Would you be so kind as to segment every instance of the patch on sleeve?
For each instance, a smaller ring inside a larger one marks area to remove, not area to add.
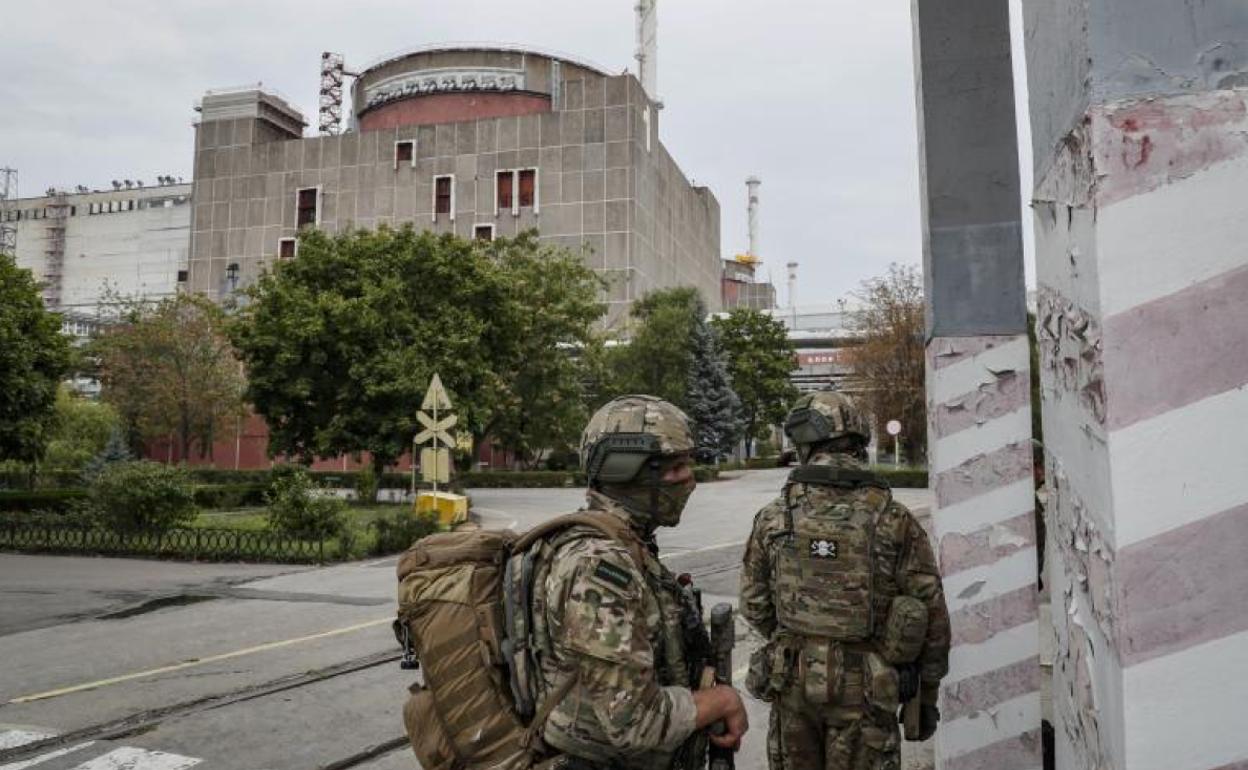
[[[634,577],[626,570],[616,565],[604,561],[600,561],[595,568],[593,572],[594,577],[606,583],[623,590],[628,590],[631,586]]]

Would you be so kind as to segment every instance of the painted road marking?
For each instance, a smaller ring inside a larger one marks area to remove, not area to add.
[[[95,741],[89,741],[77,745],[48,752],[29,759],[3,765],[0,765],[0,770],[21,770],[38,765],[50,760],[76,752],[94,745]]]
[[[121,747],[75,766],[72,770],[184,770],[200,763],[202,759],[130,747]]]
[[[671,558],[682,557],[700,553],[736,547],[745,545],[742,541],[733,541],[735,542],[722,543],[684,551],[674,552],[662,554],[658,559],[663,560]]]
[[[27,744],[55,737],[56,733],[42,730],[14,729],[8,729],[0,733],[0,750],[14,749]]]
[[[272,642],[216,655],[189,660],[179,663],[80,684],[43,692],[22,696],[9,700],[9,704],[26,703],[94,689],[119,683],[204,665],[306,642],[349,633],[384,624],[391,624],[393,617],[381,618],[305,636]]]

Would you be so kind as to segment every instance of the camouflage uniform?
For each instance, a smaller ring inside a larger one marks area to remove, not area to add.
[[[540,651],[540,678],[547,697],[572,675],[580,679],[552,710],[542,736],[548,745],[582,761],[577,767],[658,769],[700,767],[688,758],[698,752],[699,735],[694,735],[696,714],[682,629],[681,589],[672,573],[659,561],[652,537],[653,525],[646,516],[599,491],[588,492],[588,509],[628,520],[645,548],[635,549],[603,537],[595,530],[575,528],[552,539],[550,558],[544,558],[535,577],[533,608],[536,643]],[[586,430],[587,444],[603,432],[651,432],[664,436],[664,447],[671,454],[689,450],[683,414],[666,403],[634,396],[621,407],[600,411]],[[644,563],[638,565],[634,553],[640,553]]]
[[[758,512],[745,552],[740,589],[740,614],[769,641],[751,666],[751,677],[759,667],[766,681],[754,684],[773,703],[768,736],[769,765],[774,770],[893,770],[900,767],[900,738],[897,722],[898,674],[880,657],[879,630],[895,596],[910,596],[926,605],[927,623],[917,662],[922,679],[921,702],[935,706],[940,680],[947,672],[951,630],[941,582],[929,539],[912,514],[884,489],[874,486],[838,487],[819,484],[790,483],[781,497]],[[809,633],[810,626],[832,629],[863,615],[863,606],[846,606],[855,586],[836,586],[826,601],[794,605],[792,585],[803,577],[792,573],[793,557],[781,568],[782,548],[796,549],[790,531],[790,511],[827,511],[839,508],[842,512],[874,512],[865,518],[874,521],[874,541],[846,540],[838,554],[836,544],[816,540],[803,545],[843,560],[860,557],[863,565],[871,564],[869,581],[862,587],[860,604],[869,604],[872,629],[861,642],[843,643]],[[860,473],[865,467],[849,453],[815,450],[804,462]]]

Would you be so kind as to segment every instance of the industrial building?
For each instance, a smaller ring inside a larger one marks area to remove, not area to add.
[[[16,264],[30,270],[42,284],[45,306],[78,321],[71,333],[97,314],[102,297],[110,289],[120,295],[156,299],[173,295],[187,277],[192,185],[163,176],[155,186],[129,180],[114,182],[111,190],[91,190],[79,186],[75,192],[51,190],[41,197],[9,199],[0,214],[0,222],[15,235]]]
[[[692,186],[659,139],[659,105],[631,73],[613,75],[589,63],[529,48],[498,46],[432,46],[385,58],[356,73],[346,132],[322,120],[323,135],[303,138],[304,116],[281,96],[260,87],[209,92],[202,98],[195,140],[193,226],[191,231],[189,288],[218,299],[247,284],[278,259],[296,257],[298,230],[311,226],[330,232],[411,223],[420,228],[472,238],[494,238],[536,228],[544,241],[584,251],[586,262],[607,279],[608,326],[626,316],[629,303],[652,290],[674,286],[696,286],[712,310],[721,305],[720,213],[717,198],[705,187]]]

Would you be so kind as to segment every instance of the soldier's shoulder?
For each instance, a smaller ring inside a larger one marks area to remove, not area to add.
[[[753,528],[756,533],[773,530],[785,527],[785,513],[787,504],[783,496],[778,496],[759,510],[755,516]]]
[[[568,537],[555,547],[551,555],[551,580],[570,581],[594,577],[623,591],[631,592],[644,582],[640,570],[627,546],[615,540],[603,536],[596,530],[588,528],[574,528],[567,533]]]

